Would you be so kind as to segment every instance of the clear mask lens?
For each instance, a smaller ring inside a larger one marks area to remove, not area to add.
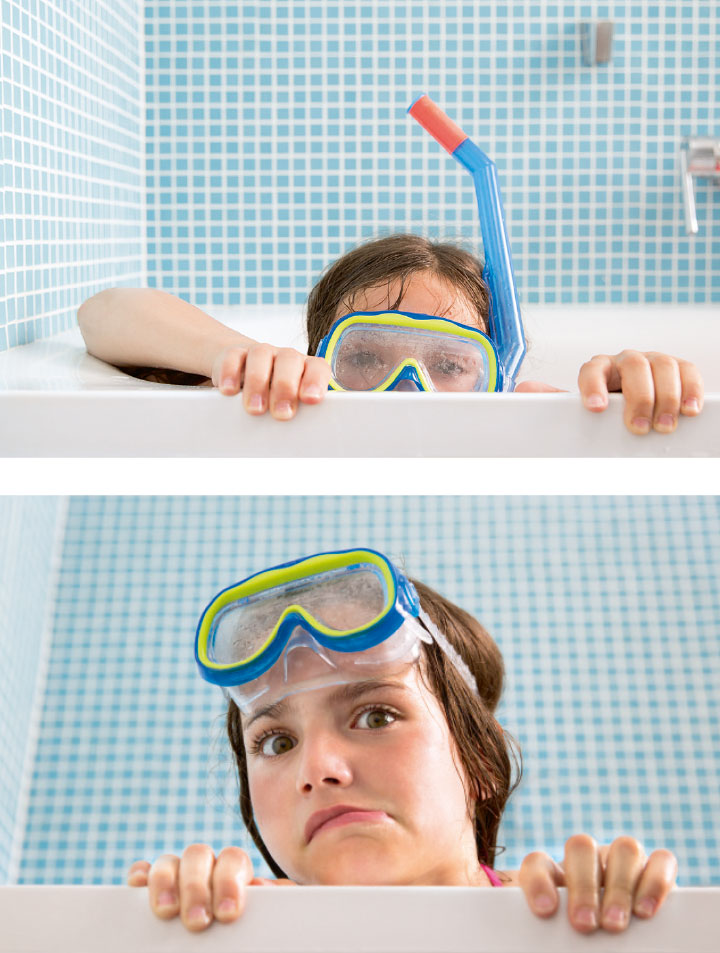
[[[262,676],[246,684],[227,687],[226,692],[235,702],[244,714],[251,714],[264,707],[296,693],[388,675],[416,661],[420,655],[420,641],[431,642],[431,637],[415,619],[409,618],[392,636],[375,646],[360,652],[336,652],[318,643],[312,634],[298,626],[293,632],[277,662]]]
[[[341,633],[355,630],[368,625],[378,618],[386,608],[388,597],[387,585],[381,574],[373,566],[358,566],[319,574],[244,598],[219,611],[214,620],[208,640],[208,655],[211,661],[220,664],[236,664],[252,658],[267,644],[275,627],[287,609],[293,605],[302,607],[310,617],[324,627]]]
[[[340,386],[349,390],[374,390],[381,386],[402,363],[409,359],[417,361],[437,391],[454,391],[463,392],[485,390],[489,379],[488,356],[481,343],[454,334],[401,327],[387,327],[360,324],[349,327],[341,336],[332,355],[333,376]]]

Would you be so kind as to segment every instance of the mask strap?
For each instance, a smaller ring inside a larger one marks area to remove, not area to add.
[[[441,633],[439,629],[422,608],[420,608],[418,617],[425,626],[433,639],[454,665],[472,693],[479,698],[479,694],[476,681],[467,665],[456,650],[448,641],[444,634]]]

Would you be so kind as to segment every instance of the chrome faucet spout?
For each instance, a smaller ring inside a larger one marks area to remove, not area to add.
[[[688,234],[697,234],[699,229],[697,218],[693,178],[710,178],[720,185],[720,137],[702,136],[689,136],[682,140],[680,150],[680,162],[681,184],[684,203],[686,228]]]

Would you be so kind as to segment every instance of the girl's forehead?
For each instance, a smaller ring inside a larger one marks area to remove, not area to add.
[[[303,691],[287,697],[272,709],[271,719],[295,718],[332,719],[335,712],[339,709],[362,704],[369,700],[383,701],[383,695],[399,704],[404,704],[422,713],[438,708],[439,704],[425,684],[418,663],[410,663],[384,672],[376,673],[369,677],[361,680]],[[252,714],[243,718],[243,727],[248,729],[254,720],[258,726],[263,719]]]
[[[357,290],[348,301],[342,301],[335,315],[336,320],[344,315],[357,311],[375,311],[395,305],[396,310],[436,315],[464,324],[481,329],[481,322],[475,309],[467,300],[461,290],[454,287],[445,280],[429,273],[423,272],[412,275],[406,280],[401,301],[396,304],[402,283],[400,278],[383,285]]]

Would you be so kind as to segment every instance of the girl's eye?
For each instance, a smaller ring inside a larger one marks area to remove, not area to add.
[[[371,708],[365,710],[360,713],[356,721],[358,727],[373,729],[383,728],[391,724],[396,720],[396,716],[389,710],[382,708]],[[364,724],[359,723],[364,722]]]
[[[358,351],[353,354],[350,359],[351,366],[361,369],[371,369],[377,367],[382,363],[378,355],[371,351]]]
[[[437,373],[446,376],[459,376],[465,372],[465,368],[458,362],[450,359],[441,359],[435,362],[435,369]]]
[[[267,757],[274,757],[288,752],[295,746],[295,742],[288,735],[278,734],[271,734],[259,740],[254,747],[254,750]]]

